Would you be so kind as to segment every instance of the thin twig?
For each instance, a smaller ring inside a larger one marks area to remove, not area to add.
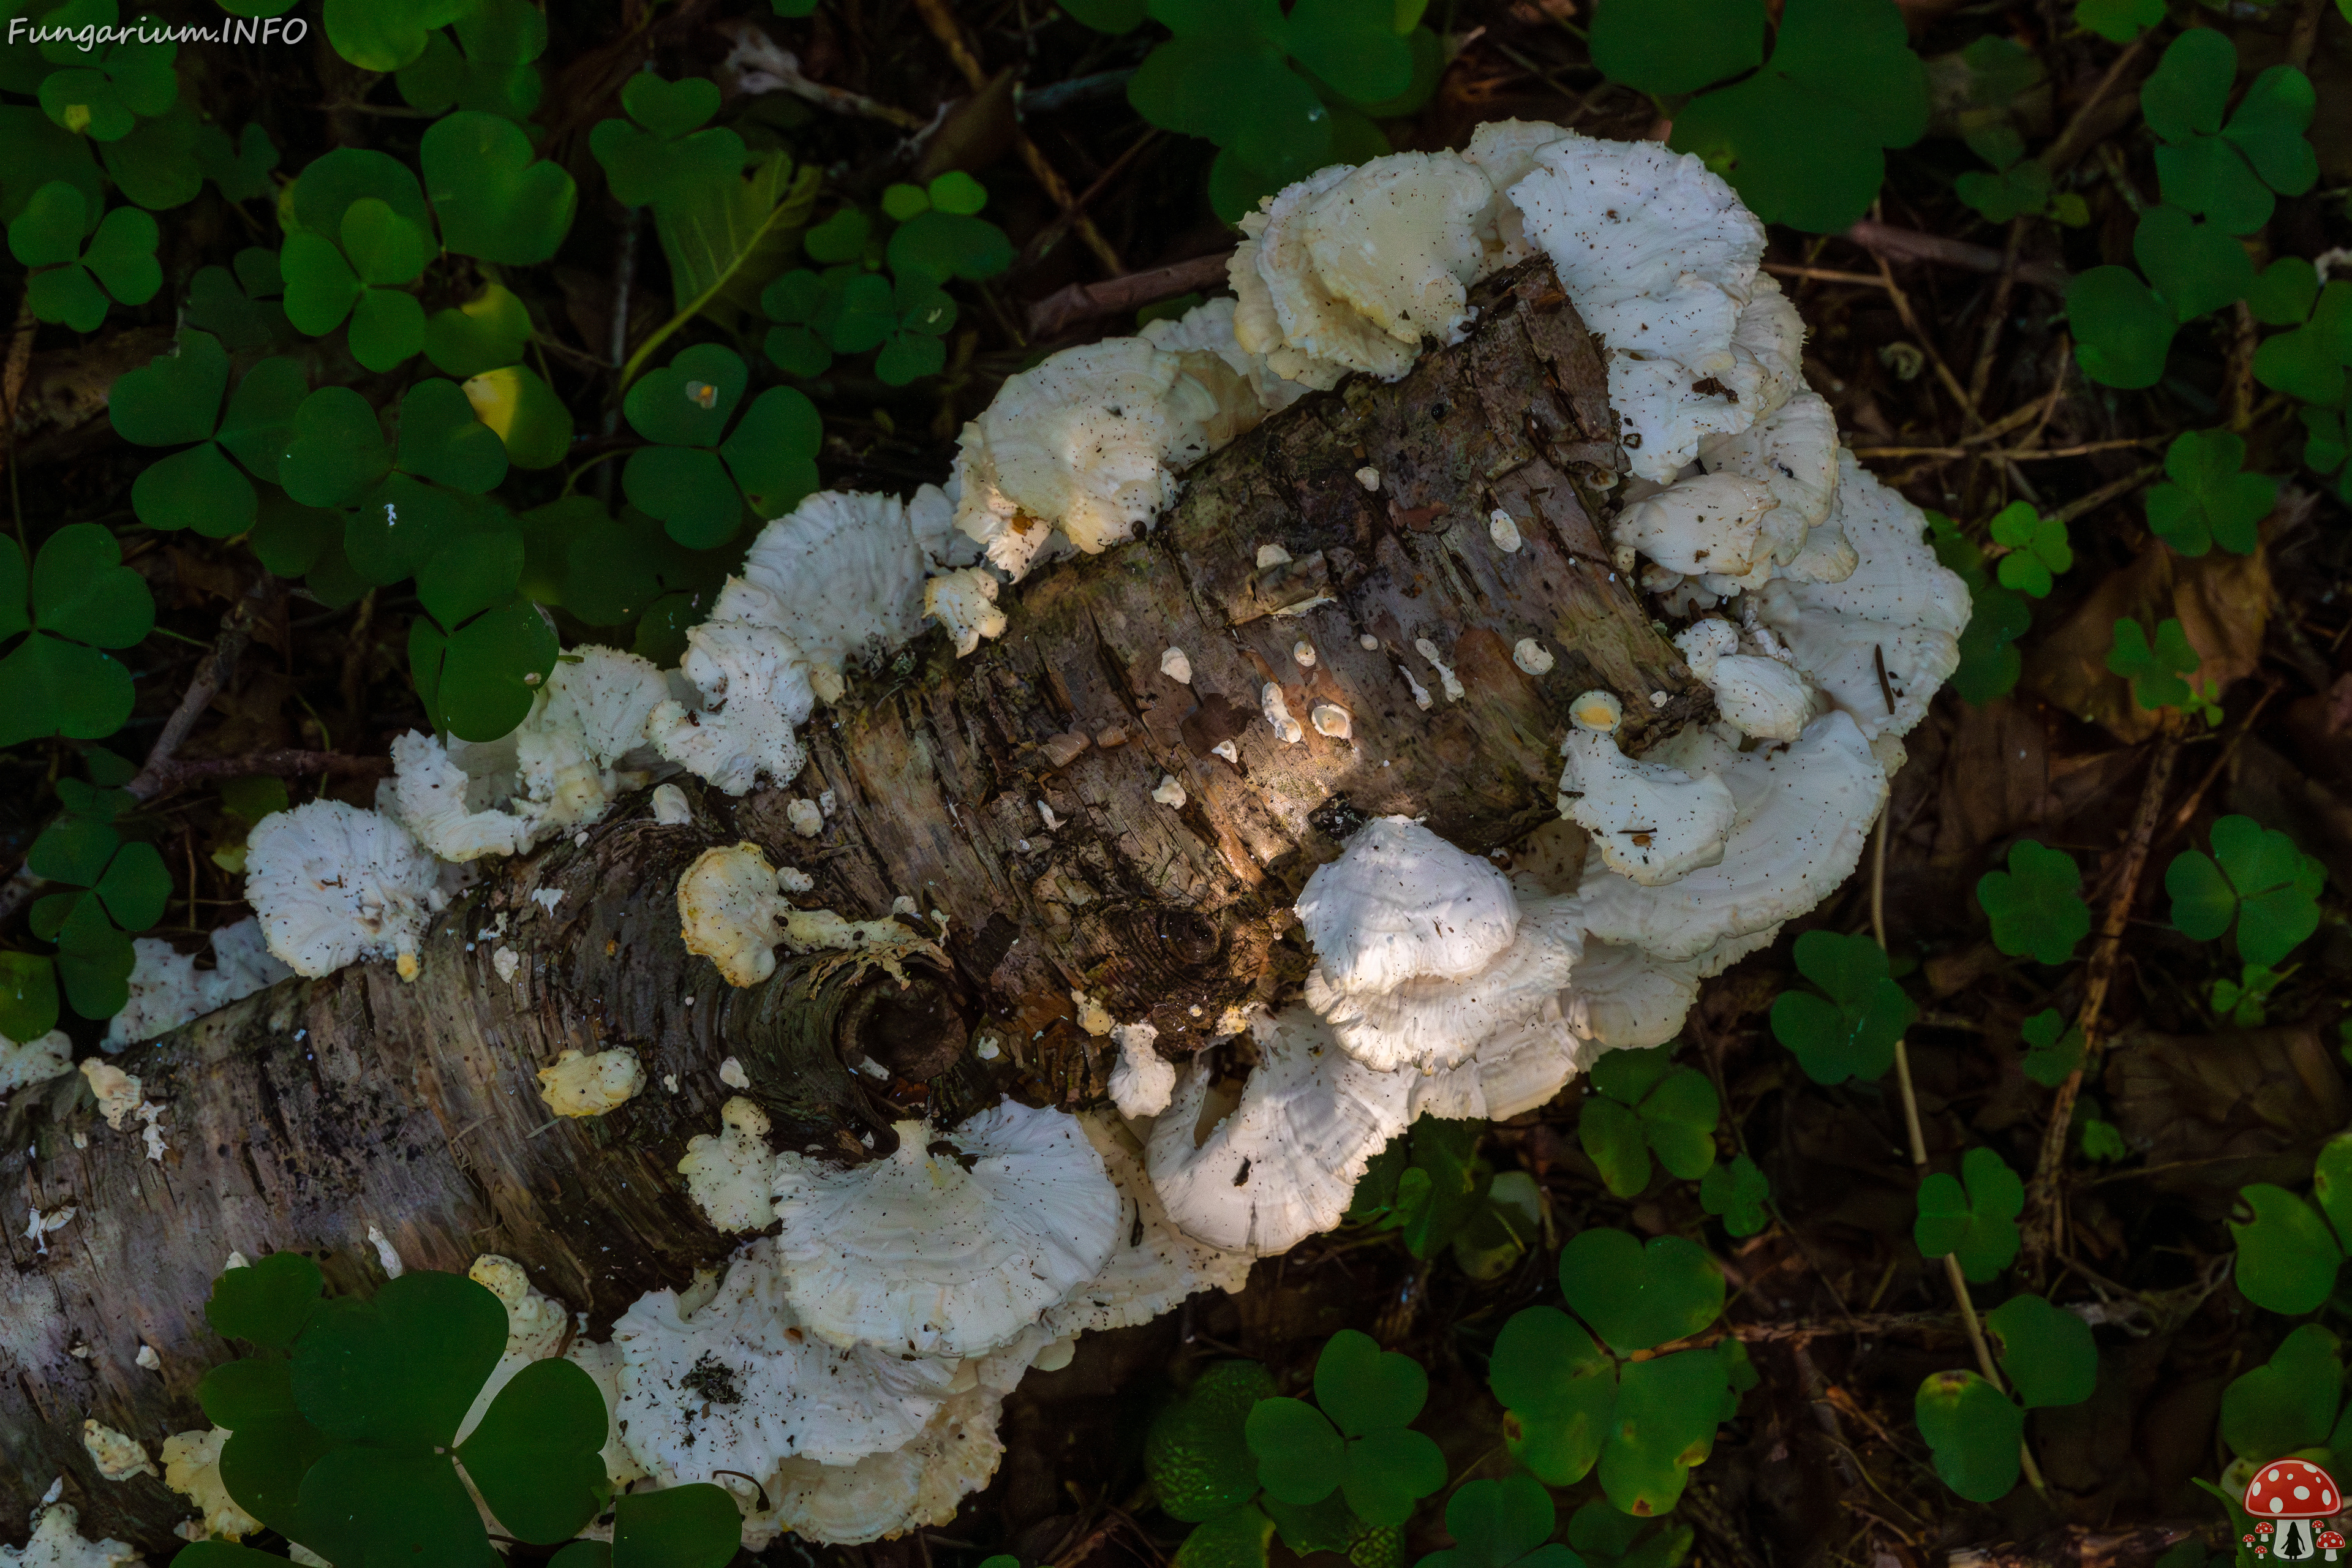
[[[2141,487],[2164,470],[2160,463],[2147,466],[2132,474],[2117,479],[2063,507],[2050,515],[2055,521],[2070,522]]]
[[[155,779],[150,799],[162,797],[191,784],[212,780],[250,776],[298,777],[317,775],[380,776],[393,770],[389,758],[278,748],[226,757],[167,761],[149,770]]]
[[[1865,219],[1852,226],[1842,237],[1881,258],[1931,262],[1992,274],[2004,270],[2003,253],[1991,247],[1908,230]],[[2015,267],[2016,279],[2045,291],[2063,296],[2072,280],[2070,274],[2053,263],[2025,260]]]
[[[2121,80],[2154,35],[2150,33],[2135,41],[2119,54],[2055,140],[2041,155],[2053,180],[2067,170],[2093,144],[2100,139],[2092,120],[2093,113]]]
[[[1792,264],[1768,262],[1763,264],[1763,269],[1778,276],[1884,289],[1884,280],[1876,275]]]
[[[1015,132],[1015,145],[1031,174],[1104,268],[1115,278],[1127,270],[1122,259],[1087,215],[1079,209],[1070,187],[1025,132]],[[928,26],[975,93],[989,83],[989,75],[964,36],[962,26],[945,0],[915,0]]]
[[[267,572],[260,574],[224,617],[211,653],[198,667],[177,707],[164,722],[140,771],[125,788],[136,798],[148,801],[159,793],[163,767],[168,764],[210,702],[229,681],[250,636],[253,625],[283,588],[278,580]]]
[[[1219,285],[1225,281],[1228,252],[1220,252],[1092,284],[1066,286],[1027,307],[1027,327],[1033,339],[1052,339],[1083,320],[1129,310],[1160,300]]]
[[[2168,715],[2158,735],[2156,746],[2124,846],[2098,939],[2085,970],[2084,999],[2074,1022],[2083,1040],[2083,1059],[2054,1093],[2025,1211],[2020,1264],[2029,1277],[2038,1275],[2042,1260],[2057,1249],[2064,1218],[2056,1195],[2074,1105],[2086,1071],[2095,1066],[2102,1040],[2102,1016],[2118,961],[2123,935],[2130,918],[2181,742],[2177,716]]]
[[[2020,216],[2011,221],[2004,252],[2004,263],[1980,336],[1979,353],[1968,384],[1971,402],[1981,407],[2007,316],[2016,279],[2017,257],[2027,220]]]
[[[1990,1352],[1956,1253],[1944,1255],[1945,1272],[1965,1330],[1986,1381],[2006,1394],[2007,1386]],[[1923,1183],[1927,1173],[1927,1157],[1905,1041],[1898,1038],[1893,1054],[1916,1181]],[[1883,807],[1874,828],[1870,903],[1874,937],[1883,953],[1887,948],[1885,904],[1886,844],[1889,836],[1888,807]],[[2020,1457],[2022,1472],[2036,1492],[2047,1497],[2046,1486],[2029,1446],[2021,1436]]]
[[[2035,461],[2074,458],[2116,449],[2147,447],[2164,440],[2163,437],[2106,439],[2059,448],[2036,448],[2020,447],[1979,451],[1966,446],[1861,447],[1851,448],[1854,458],[1889,459],[1906,458],[1949,459],[1975,457],[1999,461]],[[2031,404],[2019,412],[2030,416],[2034,408]]]

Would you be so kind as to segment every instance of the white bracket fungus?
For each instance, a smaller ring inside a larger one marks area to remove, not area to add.
[[[689,825],[693,819],[691,807],[682,789],[674,783],[666,783],[656,786],[651,797],[651,806],[656,825],[670,826]]]
[[[1513,659],[1516,666],[1526,673],[1538,676],[1549,672],[1555,665],[1555,657],[1538,641],[1532,637],[1520,638],[1514,647]]]
[[[1001,637],[1010,623],[1006,614],[996,606],[1000,589],[998,577],[986,567],[972,566],[935,575],[924,586],[924,613],[940,621],[949,632],[960,658],[975,651],[982,640]]]
[[[1765,517],[1780,505],[1771,489],[1763,483],[1725,471],[1686,479],[1624,508],[1614,523],[1612,536],[1620,551],[1633,550],[1671,572],[1690,577],[1703,574],[1735,576],[1748,573],[1758,564]]]
[[[815,700],[809,662],[784,631],[785,611],[768,590],[739,578],[730,579],[714,604],[711,618],[688,629],[682,673],[700,694],[703,705],[691,710],[677,699],[663,700],[649,714],[645,731],[660,754],[733,795],[746,795],[761,776],[780,784],[789,783],[801,770],[806,756],[793,731],[813,712]]]
[[[293,972],[268,952],[258,921],[250,917],[214,930],[210,939],[215,963],[212,970],[197,970],[193,955],[182,954],[161,939],[139,938],[133,942],[135,962],[129,982],[129,1000],[110,1022],[100,1045],[109,1051],[154,1037],[290,976]],[[0,1066],[0,1085],[5,1085],[6,1068]]]
[[[1304,727],[1289,714],[1280,684],[1270,681],[1263,684],[1261,697],[1262,712],[1268,724],[1286,744],[1297,744],[1303,738]]]
[[[30,1208],[24,1238],[34,1243],[37,1255],[47,1256],[46,1236],[59,1231],[79,1215],[79,1205],[66,1205],[46,1211],[35,1206]]]
[[[1792,741],[1801,732],[1811,712],[1811,694],[1802,676],[1789,665],[1763,655],[1739,653],[1740,637],[1738,628],[1717,617],[1695,622],[1674,639],[1694,675],[1711,689],[1723,719],[1744,734],[1763,740]]]
[[[71,1039],[60,1030],[53,1030],[46,1035],[21,1044],[0,1035],[0,1095],[53,1078],[68,1070],[73,1065]]]
[[[220,1453],[231,1433],[224,1427],[184,1431],[166,1437],[162,1446],[164,1485],[188,1499],[196,1509],[203,1537],[235,1542],[263,1530],[262,1524],[238,1506],[229,1493],[219,1473]]]
[[[1115,1242],[1119,1204],[1100,1161],[1068,1116],[1006,1100],[940,1136],[922,1121],[898,1123],[898,1149],[888,1158],[841,1170],[787,1152],[777,1160],[776,1211],[783,1225],[777,1244],[788,1300],[814,1333],[836,1346],[871,1344],[895,1352],[926,1356],[979,1356],[1005,1344],[1102,1267]]]
[[[1326,702],[1316,705],[1310,712],[1310,722],[1318,733],[1332,739],[1346,740],[1350,738],[1352,728],[1351,716],[1346,710],[1335,704]]]
[[[610,1049],[589,1055],[572,1048],[561,1053],[555,1064],[538,1072],[541,1097],[558,1117],[577,1118],[602,1115],[616,1108],[644,1089],[646,1074],[634,1053],[625,1049]]]
[[[1171,808],[1181,807],[1185,804],[1187,797],[1183,785],[1172,773],[1164,773],[1150,794],[1154,800]]]
[[[803,797],[791,801],[786,808],[787,820],[794,833],[803,837],[815,837],[823,831],[824,815],[821,806],[815,802]]]
[[[710,958],[730,984],[741,988],[760,983],[774,972],[774,947],[782,936],[777,921],[791,910],[779,893],[778,873],[760,846],[745,841],[730,847],[712,847],[700,854],[680,879],[677,892],[683,942],[689,952]]]
[[[138,1475],[157,1476],[156,1468],[142,1444],[124,1434],[89,1417],[83,1423],[83,1445],[104,1479],[120,1483]]]
[[[1438,673],[1449,701],[1460,701],[1466,693],[1465,686],[1454,670],[1442,660],[1440,649],[1430,638],[1423,637],[1415,640],[1415,649]],[[1417,700],[1424,695],[1416,684],[1414,689]],[[1424,700],[1421,706],[1429,706]]]
[[[1507,553],[1516,553],[1522,546],[1522,538],[1515,520],[1507,510],[1497,507],[1491,511],[1488,522],[1490,539],[1496,547]]]
[[[1307,983],[1307,1005],[1324,1019],[1341,1048],[1376,1070],[1450,1068],[1472,1057],[1490,1036],[1558,1011],[1556,995],[1567,984],[1582,941],[1572,900],[1539,900],[1525,910],[1508,880],[1487,861],[1455,847],[1410,819],[1389,816],[1360,828],[1339,858],[1316,870],[1295,908],[1318,957]]]
[[[1170,679],[1181,684],[1189,684],[1192,678],[1192,669],[1189,658],[1181,647],[1171,647],[1163,650],[1160,662],[1161,672]]]
[[[116,1568],[142,1562],[139,1548],[108,1537],[92,1542],[79,1534],[79,1511],[68,1504],[50,1502],[35,1516],[31,1535],[24,1548],[0,1546],[0,1568]]]
[[[929,608],[925,581],[927,569],[946,560],[952,505],[937,487],[924,486],[910,504],[882,494],[819,491],[763,528],[744,561],[742,575],[772,595],[781,631],[809,659],[811,686],[820,700],[834,703],[844,694],[846,662],[873,657],[913,639]]]
[[[754,1101],[734,1095],[721,1107],[721,1133],[694,1135],[676,1169],[687,1179],[688,1189],[716,1228],[724,1231],[759,1230],[773,1220],[772,1153],[765,1141],[771,1126],[769,1117]]]
[[[1645,885],[1664,883],[1718,859],[1736,809],[1728,789],[1712,775],[1693,776],[1675,767],[1625,758],[1614,737],[1622,721],[1622,707],[1606,692],[1583,693],[1572,707],[1573,724],[1560,750],[1568,760],[1559,782],[1561,814],[1593,836],[1594,847],[1610,868]]]
[[[417,973],[416,948],[437,886],[435,861],[401,826],[382,816],[331,800],[319,800],[265,816],[248,835],[245,896],[256,910],[270,952],[299,976],[320,977],[361,959],[392,957],[403,980]]]
[[[1154,1116],[1166,1109],[1176,1081],[1176,1066],[1160,1056],[1154,1046],[1159,1030],[1148,1023],[1115,1026],[1110,1032],[1120,1054],[1109,1078],[1109,1091],[1121,1114],[1136,1121]]]
[[[1171,1104],[1154,1123],[1145,1156],[1151,1181],[1173,1222],[1188,1236],[1223,1250],[1271,1257],[1340,1223],[1366,1165],[1406,1124],[1412,1074],[1375,1072],[1340,1049],[1321,1019],[1300,1008],[1251,1025],[1259,1057],[1235,1102],[1220,1096],[1211,1073],[1197,1059],[1181,1068]]]
[[[1246,1283],[1253,1258],[1248,1252],[1226,1250],[1192,1238],[1175,1226],[1145,1169],[1141,1150],[1113,1118],[1092,1113],[1079,1119],[1087,1138],[1101,1158],[1118,1193],[1121,1207],[1114,1252],[1095,1277],[1064,1301],[1045,1311],[1043,1331],[1060,1336],[1139,1325],[1181,1304],[1192,1294],[1210,1288],[1237,1293]],[[1175,1069],[1167,1066],[1171,1089]]]

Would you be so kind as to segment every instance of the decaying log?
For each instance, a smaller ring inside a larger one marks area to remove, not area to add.
[[[204,1424],[193,1390],[232,1351],[205,1325],[201,1303],[228,1252],[307,1251],[341,1289],[381,1279],[372,1226],[414,1268],[462,1269],[480,1252],[506,1253],[601,1335],[628,1301],[726,1255],[673,1173],[688,1138],[716,1128],[722,1059],[740,1057],[787,1142],[853,1159],[885,1143],[893,1118],[929,1110],[947,1121],[997,1089],[1071,1099],[1100,1089],[1106,1043],[1077,1026],[1076,989],[1125,1022],[1150,1017],[1172,1055],[1208,1044],[1234,1005],[1273,997],[1307,966],[1287,910],[1306,876],[1363,816],[1402,812],[1480,851],[1549,820],[1569,700],[1596,684],[1625,697],[1631,750],[1710,710],[1608,554],[1600,524],[1617,450],[1597,351],[1540,263],[1482,288],[1476,329],[1391,386],[1355,378],[1286,412],[1194,469],[1181,501],[1146,540],[1057,567],[1007,595],[1009,633],[960,661],[936,633],[905,651],[811,725],[805,774],[737,802],[693,785],[694,820],[662,827],[636,798],[588,833],[501,864],[433,924],[414,984],[376,964],[278,987],[114,1058],[164,1107],[165,1157],[100,1121],[79,1074],[18,1094],[0,1118],[9,1258],[0,1337],[0,1516],[13,1531],[58,1475],[85,1530],[165,1552],[188,1508],[153,1479],[104,1482],[80,1444],[86,1416],[144,1441]],[[803,904],[871,920],[907,897],[944,958],[907,963],[908,986],[859,964],[789,959],[765,986],[734,993],[680,944],[674,886],[698,851],[748,837],[816,879]],[[564,1047],[635,1052],[648,1089],[604,1119],[554,1121],[534,1076]],[[831,795],[814,839],[787,826],[788,801]],[[1307,730],[1292,745],[1261,715],[1269,683]],[[79,1210],[40,1249],[22,1236],[27,1211]],[[842,1036],[898,1075],[887,1085],[843,1067]],[[1307,717],[1322,702],[1349,714],[1349,739],[1318,734]],[[1528,637],[1558,661],[1532,677],[1511,656]],[[1489,531],[1496,508],[1512,513],[1522,545],[1507,552]],[[1190,687],[1161,674],[1167,647],[1188,654]],[[1153,798],[1163,774],[1182,783],[1181,807]]]

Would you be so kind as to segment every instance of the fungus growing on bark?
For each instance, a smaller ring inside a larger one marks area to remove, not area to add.
[[[437,893],[435,861],[404,829],[386,817],[332,800],[319,800],[268,816],[253,827],[247,840],[246,896],[256,910],[270,952],[298,974],[316,978],[363,958],[394,958],[403,980],[417,974],[416,943]]]
[[[762,777],[781,785],[800,773],[805,755],[793,731],[812,713],[815,699],[809,661],[784,632],[785,612],[769,590],[734,577],[721,590],[709,620],[688,629],[682,673],[702,695],[702,705],[691,710],[676,699],[665,699],[651,710],[645,731],[661,755],[733,795],[743,795]]]
[[[109,1050],[152,1038],[292,975],[292,971],[268,952],[257,918],[249,918],[214,929],[209,938],[215,963],[211,970],[197,970],[193,955],[183,954],[161,939],[141,938],[134,941],[134,965],[129,980],[129,1001],[110,1021],[100,1044]],[[7,1068],[0,1066],[0,1082],[5,1082]]]
[[[871,1344],[898,1354],[976,1357],[1006,1344],[1102,1267],[1115,1242],[1118,1203],[1100,1160],[1069,1116],[1007,1101],[980,1112],[943,1134],[917,1121],[897,1123],[898,1150],[887,1156],[843,1170],[789,1152],[778,1156],[775,1170],[778,1246],[787,1297],[812,1333],[839,1346]]]
[[[128,1436],[90,1417],[83,1420],[83,1446],[104,1479],[120,1483],[138,1475],[157,1475],[156,1468],[142,1444]]]
[[[1648,886],[1664,883],[1718,859],[1736,809],[1728,791],[1719,780],[1662,763],[1628,759],[1614,738],[1622,724],[1622,706],[1608,692],[1590,691],[1578,698],[1572,710],[1572,726],[1560,750],[1568,762],[1559,780],[1560,813],[1591,835],[1594,850],[1609,868]]]
[[[771,595],[782,631],[809,661],[812,689],[826,703],[840,700],[847,661],[870,658],[912,639],[927,612],[926,574],[948,564],[954,506],[938,487],[926,485],[908,502],[882,494],[821,491],[807,497],[791,512],[766,524],[744,561],[741,575]]]
[[[541,1097],[558,1117],[578,1118],[601,1115],[613,1110],[643,1089],[646,1079],[642,1065],[632,1051],[612,1049],[589,1055],[574,1050],[562,1051],[555,1064],[538,1072]]]
[[[1723,719],[1744,734],[1763,740],[1791,741],[1801,731],[1811,711],[1811,697],[1803,677],[1788,664],[1763,655],[1741,653],[1738,629],[1720,617],[1696,621],[1674,638],[1694,675],[1711,689]]]
[[[1292,1008],[1248,1026],[1258,1057],[1235,1101],[1220,1095],[1213,1072],[1198,1058],[1181,1068],[1169,1108],[1156,1120],[1146,1151],[1146,1168],[1171,1219],[1186,1235],[1221,1249],[1260,1257],[1276,1255],[1339,1223],[1366,1164],[1406,1124],[1412,1074],[1377,1072],[1342,1051],[1325,1021],[1303,1008]]]
[[[773,1154],[765,1139],[772,1127],[767,1114],[753,1100],[735,1095],[721,1107],[721,1132],[692,1136],[677,1169],[687,1179],[688,1190],[718,1230],[727,1231],[760,1230],[773,1220]]]
[[[1109,1093],[1122,1115],[1137,1121],[1151,1117],[1165,1110],[1174,1089],[1176,1066],[1160,1056],[1154,1046],[1159,1030],[1149,1023],[1115,1026],[1110,1032],[1119,1054],[1109,1079]]]
[[[779,874],[759,845],[746,842],[703,851],[681,876],[677,894],[683,942],[689,952],[710,958],[730,984],[743,988],[765,979],[775,970],[774,948],[783,935],[777,921],[791,910],[779,892]]]
[[[61,1030],[52,1030],[47,1035],[20,1043],[0,1035],[0,1095],[56,1077],[72,1068],[73,1041]]]
[[[1487,861],[1454,847],[1410,819],[1389,816],[1359,828],[1340,858],[1313,873],[1296,907],[1318,958],[1307,982],[1306,1005],[1323,1018],[1342,1049],[1376,1070],[1449,1068],[1472,1056],[1490,1035],[1539,1016],[1566,984],[1581,943],[1572,904],[1545,900],[1528,919],[1508,880]]]
[[[165,1486],[187,1498],[194,1507],[205,1538],[237,1542],[247,1535],[258,1533],[264,1526],[235,1502],[221,1477],[219,1468],[221,1451],[231,1434],[228,1429],[218,1427],[185,1431],[165,1437],[161,1449]]]
[[[0,1545],[0,1568],[116,1568],[142,1562],[138,1549],[109,1537],[92,1542],[79,1534],[79,1511],[69,1504],[55,1503],[41,1510],[35,1518],[30,1537],[23,1549]]]

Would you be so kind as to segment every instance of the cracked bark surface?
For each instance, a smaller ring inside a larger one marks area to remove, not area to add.
[[[600,1337],[627,1303],[728,1254],[674,1173],[688,1137],[717,1130],[722,1059],[741,1057],[784,1142],[855,1159],[887,1146],[890,1120],[929,1107],[946,1120],[1002,1087],[1038,1099],[1099,1092],[1108,1044],[1077,1026],[1076,988],[1127,1023],[1148,1017],[1175,1057],[1210,1043],[1227,1007],[1276,996],[1308,966],[1287,910],[1307,876],[1363,816],[1402,813],[1478,851],[1549,822],[1569,701],[1594,685],[1623,696],[1633,752],[1712,709],[1609,555],[1600,526],[1616,448],[1601,356],[1543,263],[1482,285],[1478,325],[1391,386],[1355,378],[1306,400],[1193,468],[1181,501],[1143,541],[1049,569],[1007,596],[1008,633],[961,662],[935,632],[810,725],[808,769],[790,785],[732,800],[688,780],[693,821],[656,826],[642,795],[621,803],[601,826],[488,873],[431,927],[414,984],[378,963],[282,985],[112,1058],[164,1106],[165,1158],[102,1122],[78,1073],[19,1093],[0,1115],[9,1255],[0,1321],[0,1515],[12,1533],[58,1475],[85,1533],[168,1553],[188,1506],[152,1477],[105,1482],[79,1441],[88,1416],[144,1443],[205,1424],[193,1394],[205,1371],[236,1352],[205,1325],[202,1303],[229,1251],[310,1253],[336,1289],[370,1289],[383,1276],[367,1231],[380,1227],[408,1267],[463,1270],[481,1252],[507,1254]],[[946,964],[914,962],[908,988],[859,965],[788,959],[764,985],[736,993],[681,945],[673,888],[697,853],[743,838],[816,879],[799,904],[871,920],[904,897],[947,916]],[[551,1122],[534,1076],[560,1050],[635,1052],[647,1090],[604,1119]],[[990,1063],[971,1049],[928,1084],[851,1071],[840,1040],[905,1073],[955,1029],[1002,1047]],[[1286,743],[1261,714],[1269,683],[1302,725],[1318,702],[1348,711],[1352,735]],[[793,834],[784,806],[831,791],[834,807],[816,837]],[[41,1253],[22,1234],[28,1209],[79,1208]],[[1539,678],[1520,671],[1511,649],[1533,636],[1558,661]],[[1507,553],[1488,533],[1495,508],[1512,512],[1524,544]],[[1160,673],[1167,647],[1189,656],[1189,688]],[[1186,792],[1173,810],[1150,793],[1167,773]],[[493,967],[501,946],[523,961],[509,983]],[[1454,700],[1423,641],[1465,689]]]

